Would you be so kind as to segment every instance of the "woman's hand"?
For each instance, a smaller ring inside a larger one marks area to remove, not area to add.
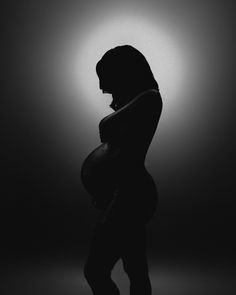
[[[103,224],[109,224],[115,222],[117,222],[120,217],[121,213],[119,209],[118,208],[118,189],[115,189],[114,194],[113,192],[113,197],[110,202],[108,206],[103,213],[99,222]]]

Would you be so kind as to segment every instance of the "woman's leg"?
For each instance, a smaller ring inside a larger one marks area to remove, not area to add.
[[[90,245],[89,254],[84,267],[84,275],[93,292],[94,295],[118,295],[120,294],[119,290],[116,285],[111,278],[111,272],[115,264],[120,257],[120,253],[119,240],[116,239],[116,235],[114,231],[110,228],[103,226],[98,223],[93,237]]]
[[[130,295],[140,295],[138,294],[147,295],[151,295],[152,291],[151,288],[151,284],[149,276],[148,265],[146,251],[147,238],[146,233],[146,227],[144,223],[140,225],[136,224],[129,230],[129,235],[124,246],[122,250],[122,257],[123,265],[124,269],[128,276],[130,281]]]

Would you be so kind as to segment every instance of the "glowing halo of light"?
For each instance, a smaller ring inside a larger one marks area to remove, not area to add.
[[[69,73],[68,76],[74,92],[82,94],[83,101],[81,102],[85,109],[90,110],[90,114],[93,119],[98,115],[105,115],[109,110],[107,101],[99,88],[99,82],[96,74],[95,67],[98,61],[106,51],[118,45],[130,44],[142,52],[148,61],[155,77],[160,87],[161,93],[165,101],[165,105],[169,108],[169,112],[181,105],[179,98],[188,74],[188,63],[186,55],[174,37],[168,31],[168,29],[156,21],[141,15],[124,15],[120,14],[90,26],[86,33],[86,36],[80,37],[77,44],[74,44],[74,50],[70,57]]]

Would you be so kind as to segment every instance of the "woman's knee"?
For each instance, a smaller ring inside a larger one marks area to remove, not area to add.
[[[88,282],[94,281],[96,278],[97,273],[96,268],[95,266],[91,265],[91,264],[86,262],[83,269],[84,276]]]
[[[123,268],[126,273],[127,274],[129,278],[139,279],[145,277],[147,277],[149,272],[148,269],[147,264],[146,262],[140,263],[139,262],[137,258],[137,261],[134,263],[128,263],[123,261]]]
[[[110,277],[111,274],[112,273],[105,269],[103,265],[98,265],[95,263],[87,263],[89,262],[85,263],[83,271],[84,275],[84,276],[89,283],[97,284],[95,283],[98,282],[98,283],[105,280]]]

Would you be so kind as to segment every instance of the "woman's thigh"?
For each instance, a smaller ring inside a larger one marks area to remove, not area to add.
[[[145,224],[136,223],[132,223],[124,225],[118,226],[109,226],[109,224],[103,224],[97,223],[93,236],[91,240],[89,251],[86,263],[86,266],[96,269],[102,273],[110,274],[111,271],[118,260],[122,258],[124,269],[130,268],[128,269],[134,268],[138,265],[142,264],[142,266],[146,267],[146,229]]]
[[[109,274],[117,261],[121,258],[121,251],[120,242],[116,234],[112,229],[105,226],[99,223],[97,223],[91,240],[88,254],[87,259],[85,263],[86,267],[92,268],[99,273],[102,274],[104,273]]]

